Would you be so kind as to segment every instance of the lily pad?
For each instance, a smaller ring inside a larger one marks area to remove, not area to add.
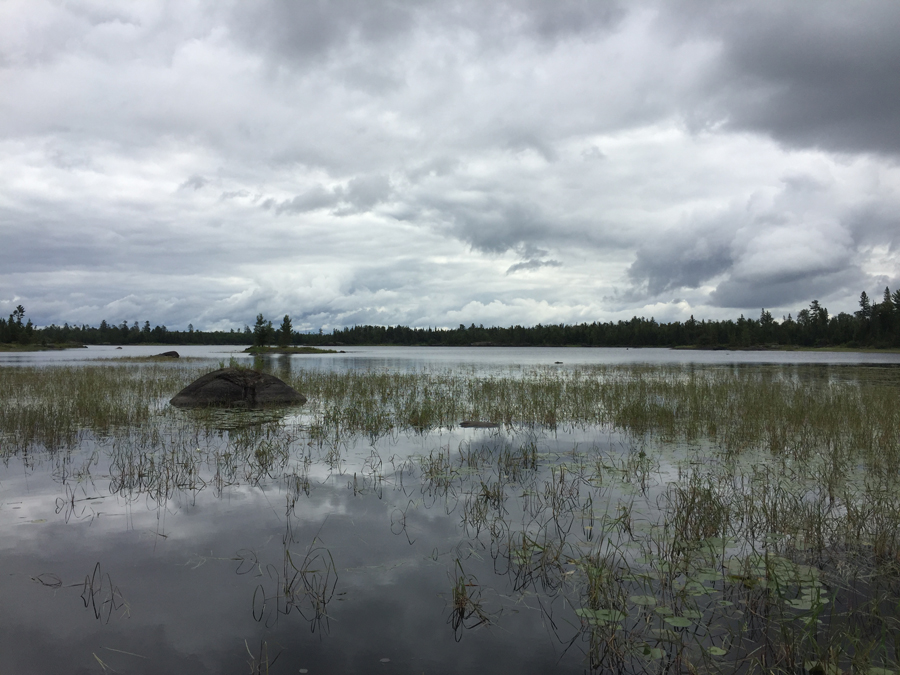
[[[576,610],[576,614],[594,624],[598,624],[617,623],[623,620],[627,616],[624,611],[612,609],[600,609],[580,608]]]
[[[670,625],[677,627],[687,627],[691,626],[693,622],[689,619],[685,617],[681,616],[672,616],[664,618],[664,621]]]
[[[642,606],[648,606],[655,605],[657,602],[655,596],[647,595],[636,595],[629,598],[634,604]]]
[[[642,651],[642,655],[647,659],[656,660],[664,658],[666,654],[665,650],[657,647],[650,647],[649,645],[645,645]]]

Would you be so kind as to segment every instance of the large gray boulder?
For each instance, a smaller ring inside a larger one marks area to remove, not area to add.
[[[183,389],[171,399],[170,404],[179,407],[255,407],[271,405],[298,405],[306,402],[307,398],[276,377],[250,369],[232,368],[224,368],[204,375]]]

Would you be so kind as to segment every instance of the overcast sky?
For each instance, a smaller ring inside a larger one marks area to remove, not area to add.
[[[36,324],[141,321],[177,328],[242,328],[260,312],[277,321],[287,312],[301,330],[364,324],[432,326],[574,323],[654,316],[659,321],[757,316],[763,306],[779,317],[819,299],[832,313],[855,310],[861,290],[880,300],[884,287],[900,287],[900,1],[733,2],[553,0],[443,2],[333,1],[158,2],[2,0],[0,8],[0,309],[4,316],[21,303]]]

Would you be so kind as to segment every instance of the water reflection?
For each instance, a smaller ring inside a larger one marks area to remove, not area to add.
[[[875,592],[864,574],[831,588],[825,574],[827,555],[844,565],[846,552],[772,533],[793,531],[791,519],[809,518],[825,541],[837,540],[852,501],[837,509],[825,491],[783,472],[797,464],[760,451],[727,454],[704,434],[676,441],[614,424],[502,426],[495,429],[417,429],[381,434],[317,435],[307,419],[274,412],[261,419],[252,412],[186,413],[164,409],[137,428],[80,431],[71,449],[8,454],[0,475],[4,487],[2,552],[5,572],[0,591],[21,613],[0,617],[0,646],[19,672],[53,671],[68,653],[86,668],[99,658],[107,667],[135,672],[228,672],[251,669],[369,672],[384,665],[406,671],[468,672],[477,669],[559,672],[621,672],[714,670],[725,653],[731,670],[749,670],[760,653],[780,659],[773,636],[801,633],[811,617],[837,625]],[[806,377],[808,370],[722,366],[740,371],[755,368],[763,382]],[[293,357],[264,357],[258,365],[292,376]],[[815,367],[807,379],[839,383],[840,368]],[[897,597],[887,578],[878,577],[884,599]],[[661,404],[649,395],[634,401],[636,407]],[[17,506],[27,507],[29,516],[14,520]],[[97,652],[99,643],[115,645],[113,653]],[[884,514],[894,494],[885,492]]]
[[[277,364],[275,371],[278,377],[285,381],[289,381],[292,375],[292,364],[295,358],[289,354],[278,355],[276,360]]]
[[[252,614],[255,621],[264,623],[266,628],[273,629],[281,616],[288,616],[294,611],[309,624],[310,632],[315,633],[317,629],[328,633],[330,628],[328,604],[334,599],[339,578],[331,552],[315,538],[299,551],[292,546],[300,543],[293,532],[292,504],[285,519],[286,530],[282,539],[282,556],[281,565],[268,564],[263,567],[255,551],[244,549],[236,554],[238,575],[251,574],[261,580],[254,590],[252,602]]]

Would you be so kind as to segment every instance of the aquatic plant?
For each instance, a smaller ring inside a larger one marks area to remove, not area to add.
[[[289,383],[310,398],[303,411],[177,411],[167,406],[168,398],[200,373],[199,365],[132,364],[0,369],[0,458],[34,472],[45,466],[59,485],[55,512],[67,522],[94,518],[96,497],[113,494],[126,508],[138,501],[164,513],[171,503],[192,504],[205,490],[220,498],[236,488],[280,493],[286,526],[282,547],[271,560],[248,550],[235,555],[238,573],[255,580],[247,602],[251,615],[267,626],[289,614],[302,617],[312,630],[329,631],[339,558],[316,537],[300,549],[291,525],[320,489],[346,489],[347,498],[384,500],[386,529],[417,547],[416,514],[435,508],[454,524],[461,542],[433,556],[449,562],[448,621],[458,640],[466,628],[503,624],[505,609],[532,602],[565,649],[582,653],[587,669],[641,672],[897,672],[900,625],[900,408],[896,404],[900,374],[889,368],[630,366],[513,369],[503,373],[424,371],[416,373],[292,371]],[[101,580],[86,597],[106,615],[123,607]],[[461,420],[497,420],[497,429],[462,429]],[[269,662],[268,652],[261,646],[250,667]],[[499,610],[485,610],[486,597],[498,597]]]

